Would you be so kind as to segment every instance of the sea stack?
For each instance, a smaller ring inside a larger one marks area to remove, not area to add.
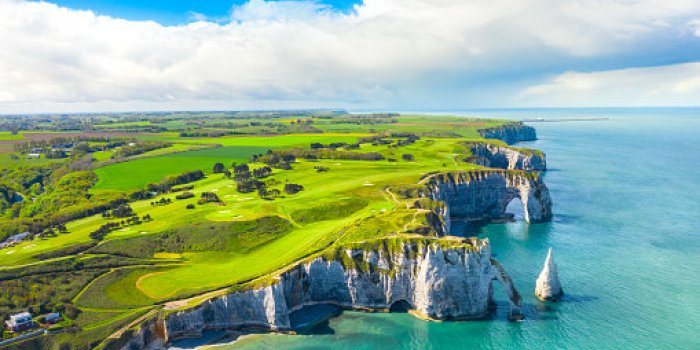
[[[535,294],[540,300],[547,301],[556,301],[563,295],[563,291],[559,279],[556,265],[553,260],[552,248],[549,248],[548,254],[542,270],[536,282],[536,287]]]

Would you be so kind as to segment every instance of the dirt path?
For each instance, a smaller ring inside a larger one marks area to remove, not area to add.
[[[150,317],[155,315],[159,310],[158,308],[155,308],[143,315],[137,319],[131,322],[114,333],[109,336],[108,339],[117,339],[121,337],[123,333],[135,325],[142,322],[146,319]]]

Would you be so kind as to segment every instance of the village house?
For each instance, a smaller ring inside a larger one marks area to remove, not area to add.
[[[10,319],[6,323],[7,327],[10,332],[18,332],[30,329],[34,327],[34,323],[32,319],[32,315],[28,312],[21,313],[10,316]]]
[[[64,319],[62,317],[59,312],[54,312],[52,313],[46,314],[44,317],[46,323],[53,324],[60,322]]]
[[[0,249],[13,246],[19,243],[30,236],[32,234],[29,232],[25,232],[15,235],[14,235],[8,238],[3,242],[0,243]]]

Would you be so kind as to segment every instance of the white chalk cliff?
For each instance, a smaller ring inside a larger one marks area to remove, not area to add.
[[[558,299],[564,294],[558,276],[557,266],[553,259],[552,248],[549,248],[547,256],[543,268],[536,282],[535,294],[539,299],[547,301],[554,301]]]
[[[522,141],[530,141],[537,140],[536,131],[533,127],[525,125],[521,122],[514,122],[502,126],[487,128],[479,130],[480,135],[484,138],[491,139],[497,139],[506,142],[507,144],[511,144]]]
[[[472,156],[467,161],[484,166],[501,169],[535,171],[546,171],[546,159],[544,153],[536,150],[511,148],[489,143],[478,142],[469,143]]]
[[[516,319],[519,315],[520,296],[512,285],[506,272],[491,256],[489,240],[411,238],[404,237],[386,239],[343,247],[296,266],[278,275],[270,285],[228,294],[210,299],[193,308],[172,313],[160,320],[148,324],[126,345],[135,348],[143,348],[146,343],[156,341],[161,343],[182,337],[200,337],[205,330],[250,330],[291,331],[290,313],[307,305],[326,303],[350,309],[371,309],[388,310],[396,303],[406,303],[416,316],[438,320],[457,320],[482,318],[488,315],[493,301],[493,279],[502,282],[509,296],[512,308],[511,315]]]
[[[432,200],[444,202],[448,208],[447,212],[450,218],[456,218],[468,220],[482,220],[504,218],[508,204],[515,198],[519,198],[523,206],[526,222],[540,222],[550,220],[552,215],[552,204],[549,192],[541,177],[538,173],[528,173],[521,171],[470,171],[466,172],[444,173],[431,175],[422,180],[428,188],[427,196]]]

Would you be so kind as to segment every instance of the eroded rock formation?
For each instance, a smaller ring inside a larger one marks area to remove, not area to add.
[[[514,170],[541,171],[546,170],[546,160],[545,155],[541,151],[526,149],[519,149],[508,147],[504,147],[494,144],[479,142],[469,143],[471,150],[472,156],[468,161],[481,165],[494,168]]]
[[[547,256],[542,270],[536,282],[535,294],[540,300],[549,301],[557,301],[563,294],[563,290],[560,283],[556,263],[554,263],[553,258],[552,248],[549,248]]]
[[[522,141],[531,141],[537,139],[535,128],[525,125],[521,122],[513,122],[499,127],[487,128],[479,130],[481,137],[489,139],[497,139],[505,142],[511,144]]]
[[[160,342],[182,337],[199,337],[203,331],[220,329],[237,330],[253,329],[275,331],[291,331],[290,313],[306,305],[325,303],[335,304],[344,308],[389,310],[394,303],[408,304],[413,314],[430,319],[451,320],[481,318],[487,315],[493,300],[492,280],[496,279],[502,282],[509,293],[514,315],[519,315],[520,297],[503,268],[492,259],[488,240],[405,238],[387,239],[345,247],[296,266],[280,274],[272,284],[246,291],[236,292],[207,300],[195,308],[170,314],[160,321],[162,330]],[[131,343],[140,348],[147,340],[137,337]],[[156,331],[145,331],[139,334],[155,336]]]
[[[449,217],[465,220],[485,220],[503,218],[506,214],[506,208],[513,199],[519,198],[523,205],[525,220],[529,222],[540,222],[550,220],[552,215],[552,204],[548,189],[542,180],[541,175],[537,173],[529,173],[521,171],[471,171],[467,172],[434,174],[422,180],[428,188],[428,197],[433,200],[444,202],[448,209]]]

